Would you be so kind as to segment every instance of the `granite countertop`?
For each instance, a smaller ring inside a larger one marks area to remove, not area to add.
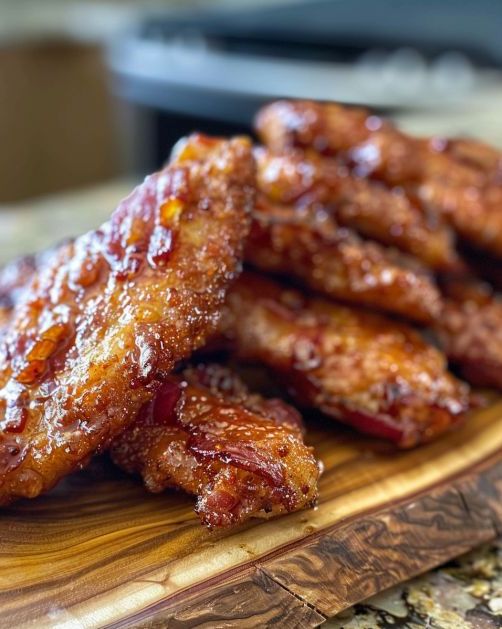
[[[502,539],[492,544],[484,546],[422,576],[393,588],[349,609],[323,625],[327,629],[417,629],[425,627],[432,629],[494,629],[502,626]]]
[[[490,629],[502,626],[502,540],[483,547],[424,575],[376,596],[350,609],[323,625],[327,629],[379,629],[402,628],[417,629],[423,627],[434,629]],[[62,194],[49,198],[0,209],[0,265],[18,255],[38,251],[62,239],[94,228],[109,216],[110,211],[132,188],[134,181],[120,180],[85,190]]]

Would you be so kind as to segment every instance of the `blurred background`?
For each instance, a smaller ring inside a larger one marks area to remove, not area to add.
[[[227,1],[153,0],[104,1],[40,0],[0,0],[0,206],[5,209],[0,222],[0,244],[5,246],[23,230],[23,224],[9,216],[35,199],[63,191],[83,190],[81,210],[85,215],[85,191],[124,181],[124,187],[164,162],[175,139],[194,129],[214,133],[248,132],[254,112],[264,101],[281,96],[329,99],[370,106],[390,115],[413,132],[477,136],[502,147],[502,2],[498,0],[238,0]],[[59,204],[51,201],[53,223],[60,220],[67,197]]]

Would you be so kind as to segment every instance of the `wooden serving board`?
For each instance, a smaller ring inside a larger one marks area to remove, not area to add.
[[[313,627],[356,602],[494,538],[502,529],[502,399],[498,398],[486,409],[475,412],[461,429],[431,445],[405,453],[391,452],[388,446],[365,440],[327,420],[312,420],[309,436],[325,466],[318,508],[266,521],[255,521],[236,530],[208,532],[199,523],[192,510],[192,499],[174,492],[154,496],[145,493],[140,483],[116,471],[107,459],[98,460],[86,471],[73,476],[44,498],[18,503],[0,515],[0,627],[194,627]]]

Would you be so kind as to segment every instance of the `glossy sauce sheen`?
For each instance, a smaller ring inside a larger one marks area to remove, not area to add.
[[[149,491],[159,492],[168,487],[180,488],[198,497],[196,509],[203,523],[213,528],[239,524],[251,517],[293,511],[310,506],[316,501],[319,469],[311,450],[303,444],[301,419],[297,411],[280,400],[274,399],[267,400],[252,394],[232,372],[218,365],[201,365],[185,371],[181,376],[171,377],[160,389],[155,400],[143,408],[135,424],[118,437],[111,447],[112,459],[126,471],[140,473]]]
[[[445,294],[445,304],[442,315],[438,320],[435,327],[441,346],[452,363],[456,365],[468,381],[478,386],[495,387],[502,391],[502,301],[495,295],[489,286],[475,279],[463,277],[459,279],[452,279],[443,281],[443,290]]]
[[[352,230],[338,226],[331,216],[321,211],[303,213],[292,207],[274,205],[260,194],[245,252],[246,261],[262,271],[280,274],[289,279],[296,279],[306,287],[332,298],[389,312],[422,324],[430,323],[438,317],[442,308],[441,296],[432,277],[417,261],[386,249],[377,243],[363,240]]]
[[[313,298],[259,276],[247,273],[241,276],[229,294],[220,326],[220,330],[228,345],[240,359],[261,362],[269,366],[300,405],[316,408],[366,433],[388,439],[403,447],[410,447],[432,439],[456,424],[470,405],[468,388],[448,373],[444,355],[435,348],[426,344],[417,332],[407,326],[374,314]]]
[[[384,120],[363,109],[354,109],[332,103],[322,104],[309,101],[278,101],[262,109],[256,120],[257,131],[263,141],[275,152],[294,147],[313,149],[327,156],[337,156],[359,176],[379,179],[388,185],[402,188],[417,201],[422,209],[447,220],[464,240],[476,247],[502,257],[502,187],[500,174],[501,154],[495,149],[471,140],[447,142],[439,138],[424,140],[411,137]]]
[[[320,208],[334,217],[338,223],[357,230],[363,235],[387,245],[393,246],[415,256],[434,269],[447,269],[457,266],[458,260],[451,232],[445,223],[420,210],[399,190],[390,190],[381,183],[355,177],[346,166],[332,159],[324,157],[311,150],[304,151],[291,149],[285,149],[278,153],[259,147],[255,152],[258,170],[257,177],[259,190],[273,202],[294,204],[298,209],[315,211]]]
[[[202,344],[215,325],[226,288],[240,269],[243,241],[247,233],[254,192],[254,165],[248,140],[221,141],[195,136],[185,142],[186,151],[164,170],[147,178],[115,211],[109,221],[99,229],[63,245],[39,259],[28,287],[18,298],[0,337],[0,504],[18,497],[33,497],[53,486],[60,478],[85,463],[91,454],[106,447],[110,440],[134,420],[142,406],[152,398],[176,363]]]

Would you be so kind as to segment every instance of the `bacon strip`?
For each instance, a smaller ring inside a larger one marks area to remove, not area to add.
[[[298,291],[286,288],[261,276],[245,273],[229,293],[219,330],[229,346],[239,359],[260,362],[272,369],[300,405],[316,408],[366,433],[388,439],[403,447],[410,447],[432,439],[454,426],[469,407],[469,389],[447,372],[445,358],[441,352],[425,343],[417,332],[403,324],[397,324],[381,316],[341,306],[319,299],[308,298]]]
[[[139,473],[149,491],[160,492],[169,487],[180,488],[197,497],[196,510],[203,523],[211,528],[238,525],[252,517],[264,517],[311,507],[316,502],[319,467],[310,448],[303,444],[301,416],[291,407],[277,399],[266,400],[255,394],[251,394],[235,374],[218,365],[201,365],[187,370],[180,376],[172,376],[164,383],[155,400],[143,409],[135,424],[119,437],[112,445],[111,454],[115,463],[128,472]]]

